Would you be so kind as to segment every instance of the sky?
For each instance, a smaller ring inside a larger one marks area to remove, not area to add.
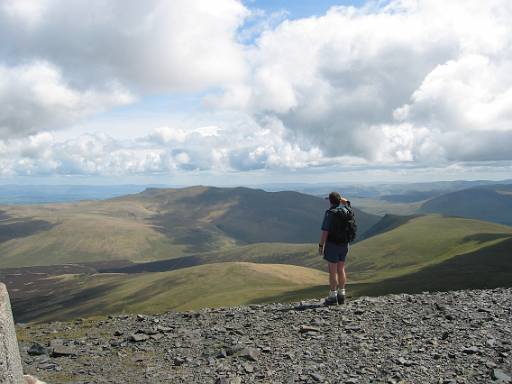
[[[348,182],[423,181],[468,179],[512,179],[512,35],[512,3],[508,0],[374,0],[331,1],[265,0],[147,0],[1,0],[0,11],[0,183],[41,184],[202,184],[229,185],[280,182]]]

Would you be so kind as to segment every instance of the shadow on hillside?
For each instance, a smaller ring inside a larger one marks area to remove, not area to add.
[[[238,253],[199,254],[149,262],[137,263],[127,263],[124,265],[106,265],[102,266],[92,263],[99,273],[129,273],[127,274],[146,272],[160,272],[176,270],[185,268],[214,263],[235,262],[244,262],[268,264],[278,264],[293,265],[317,269],[324,271],[325,267],[323,261],[319,258],[312,257],[311,253],[307,251],[302,252],[291,250],[288,252],[277,253],[279,252],[267,251],[263,249],[259,254],[244,253],[242,250]]]
[[[83,316],[92,316],[96,314],[101,314],[106,315],[102,311],[105,307],[99,298],[103,296],[121,283],[108,283],[76,292],[73,292],[74,284],[65,282],[59,284],[55,287],[55,291],[63,293],[60,295],[55,295],[51,296],[46,294],[30,297],[29,299],[15,300],[12,303],[13,316],[16,322],[28,322],[33,321],[52,313],[60,313],[67,308],[76,308],[64,316],[60,315],[59,320],[71,319]],[[95,304],[81,308],[77,305],[85,304],[91,299]]]
[[[483,289],[512,286],[512,238],[509,234],[509,238],[491,246],[473,252],[460,255],[439,264],[427,267],[414,273],[373,283],[354,285],[355,294],[359,296],[363,295],[374,296],[393,293],[420,293],[424,291],[445,291],[465,289]],[[478,239],[494,240],[505,236],[488,237],[484,235]]]
[[[47,231],[57,225],[43,220],[31,220],[31,218],[11,218],[2,211],[0,211],[0,243],[2,243],[13,239],[30,236],[43,231]]]
[[[223,234],[219,229],[212,225],[201,227],[197,227],[197,222],[193,220],[194,214],[190,213],[192,217],[188,217],[184,213],[179,214],[173,212],[154,215],[150,219],[150,224],[154,230],[164,235],[175,243],[185,245],[187,253],[195,253],[211,251],[216,245]]]
[[[204,264],[207,262],[202,257],[196,256],[184,256],[184,257],[155,261],[151,262],[137,263],[121,267],[109,266],[98,268],[98,272],[103,273],[126,273],[157,272],[169,271],[173,270],[186,268]]]
[[[470,242],[475,241],[479,244],[485,243],[488,242],[495,240],[507,238],[511,236],[510,234],[504,233],[483,233],[481,234],[477,234],[471,235],[464,237],[462,242]]]
[[[419,214],[403,216],[399,215],[386,214],[385,216],[369,229],[358,238],[357,241],[361,241],[369,238],[383,233],[388,232],[403,225],[416,218],[423,216],[424,215]]]

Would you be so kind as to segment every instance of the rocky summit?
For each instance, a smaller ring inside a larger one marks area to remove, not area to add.
[[[69,322],[17,326],[18,339],[25,371],[49,383],[322,383],[512,383],[512,289],[495,289],[411,295],[406,294],[358,298],[339,306],[325,307],[314,301],[288,304],[253,305],[242,307],[211,309],[184,313],[172,312],[156,315],[118,315],[99,320],[81,319]]]

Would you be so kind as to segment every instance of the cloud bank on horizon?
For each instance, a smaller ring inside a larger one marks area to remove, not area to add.
[[[117,1],[4,0],[0,8],[0,176],[27,175],[100,175],[175,174],[200,171],[225,173],[258,170],[414,168],[449,167],[512,170],[512,3],[507,0],[476,1],[404,0],[368,2],[362,7],[334,6],[323,15],[291,20],[284,14],[269,14],[236,0]],[[55,135],[118,107],[128,108],[154,95],[200,95],[203,104],[185,122],[157,125],[150,120],[132,129],[132,139],[116,137],[107,130],[58,140]]]

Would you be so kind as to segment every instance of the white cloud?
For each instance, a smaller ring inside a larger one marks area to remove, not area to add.
[[[485,131],[489,132],[512,131],[512,57],[493,62],[489,57],[479,55],[466,55],[457,60],[452,60],[440,65],[427,75],[421,85],[412,95],[410,103],[400,107],[397,111],[397,117],[401,120],[408,120],[444,131]]]
[[[377,164],[416,162],[425,165],[452,161],[491,160],[512,159],[512,151],[505,152],[499,142],[512,147],[512,6],[508,0],[477,1],[395,0],[384,6],[371,3],[362,8],[334,7],[324,16],[283,22],[263,33],[247,56],[252,70],[248,81],[228,87],[225,93],[208,101],[222,107],[237,108],[253,113],[271,115],[280,120],[288,131],[287,138],[292,143],[309,143],[320,148],[326,157],[351,156]],[[456,148],[463,141],[466,148]]]
[[[27,65],[22,65],[15,67],[8,67],[0,65],[0,103],[2,107],[0,111],[0,137],[22,136],[35,133],[42,130],[61,128],[85,116],[119,105],[130,103],[134,99],[130,93],[117,84],[111,83],[100,89],[91,88],[83,90],[74,89],[66,83],[58,69],[49,63],[40,61]]]
[[[183,143],[192,136],[207,137],[215,137],[219,135],[222,129],[216,126],[205,126],[191,129],[163,126],[155,128],[153,132],[146,137],[140,139],[141,141],[157,143],[158,144]]]
[[[216,126],[201,126],[188,130],[181,128],[157,127],[151,134],[131,140],[120,141],[105,134],[85,134],[76,138],[62,141],[47,132],[40,133],[24,138],[0,140],[0,174],[5,175],[97,175],[101,176],[170,173],[193,171],[231,172],[264,169],[299,169],[311,166],[317,166],[323,162],[321,151],[317,148],[305,149],[287,142],[283,136],[285,132],[279,121],[267,120],[259,123],[243,114],[237,114],[228,118],[219,115]]]
[[[129,87],[144,90],[200,90],[241,78],[244,72],[243,49],[236,41],[236,31],[250,12],[237,0],[204,1],[200,0],[150,0],[146,1],[130,0],[106,1],[102,0],[80,1],[58,0],[12,0],[0,8],[0,43],[3,59],[15,65],[39,59],[45,60],[60,68],[66,77],[79,84],[103,84],[114,79]],[[45,17],[36,17],[41,14]]]
[[[245,74],[244,48],[237,42],[236,32],[249,12],[238,0],[203,1],[199,0],[151,0],[147,1],[129,0],[106,1],[100,0],[84,1],[52,0],[6,0],[0,4],[0,101],[3,105],[0,115],[0,134],[4,137],[33,134],[42,130],[58,129],[112,107],[133,101],[134,97],[154,92],[201,91],[240,80]]]
[[[6,172],[54,172],[62,174],[111,174],[205,170],[303,169],[321,167],[436,167],[464,162],[496,162],[512,160],[512,15],[512,2],[507,0],[465,1],[415,0],[373,1],[362,7],[333,7],[323,16],[286,21],[284,12],[266,17],[235,0],[120,1],[4,1],[0,6],[0,103],[0,167]],[[86,135],[61,142],[36,133],[66,127],[98,112],[155,93],[204,95],[205,110],[195,111],[188,124],[160,123],[153,132],[122,142],[108,136]],[[231,112],[236,118],[218,118]],[[6,139],[30,135],[7,143]],[[19,148],[14,154],[8,146]]]

